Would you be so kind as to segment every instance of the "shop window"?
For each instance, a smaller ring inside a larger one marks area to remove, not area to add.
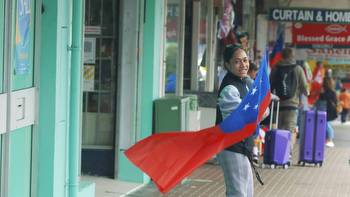
[[[178,23],[179,11],[180,0],[175,0],[171,2],[173,3],[168,3],[167,6],[168,11],[167,9],[166,30],[166,51],[165,49],[166,55],[166,63],[165,80],[166,78],[165,85],[165,93],[175,93],[176,87],[176,71],[178,64],[177,60],[178,56],[178,33],[177,29],[179,25]]]
[[[117,60],[117,52],[116,48],[118,40],[117,29],[118,19],[117,21],[118,1],[110,0],[85,0],[85,39],[86,47],[84,47],[84,83],[83,87],[84,91],[83,96],[83,139],[82,143],[85,148],[90,146],[97,147],[95,146],[114,147],[116,106]]]

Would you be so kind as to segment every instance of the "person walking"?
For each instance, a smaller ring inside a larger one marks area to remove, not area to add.
[[[326,146],[330,147],[334,147],[335,146],[333,141],[334,135],[334,130],[332,126],[331,125],[331,121],[335,120],[337,117],[337,110],[336,108],[338,103],[337,102],[337,98],[336,93],[334,87],[334,82],[332,78],[326,77],[323,80],[323,85],[319,99],[321,101],[317,101],[320,102],[325,101],[326,106],[327,118],[326,139]]]
[[[350,108],[350,93],[346,90],[348,89],[342,88],[340,93],[338,97],[339,102],[342,107],[341,116],[341,123],[346,123]]]
[[[272,93],[276,94],[280,98],[280,103],[279,120],[278,118],[279,125],[279,129],[282,129],[290,131],[293,137],[291,144],[291,154],[294,142],[295,144],[296,138],[296,131],[297,123],[298,109],[300,102],[300,98],[302,94],[308,96],[309,94],[307,82],[303,69],[300,65],[297,65],[294,57],[294,53],[293,49],[289,48],[284,48],[282,51],[282,60],[275,66],[273,68],[270,74],[270,80]]]
[[[230,113],[236,109],[243,98],[248,92],[253,81],[248,77],[249,63],[248,57],[245,51],[240,46],[231,45],[233,46],[226,47],[224,53],[224,65],[227,72],[223,79],[219,89],[217,101],[217,111],[216,124],[221,123]],[[219,163],[222,168],[224,176],[226,188],[226,197],[252,197],[254,189],[253,182],[253,175],[249,158],[251,155],[253,144],[253,135],[244,140],[233,145],[220,152],[217,156]]]

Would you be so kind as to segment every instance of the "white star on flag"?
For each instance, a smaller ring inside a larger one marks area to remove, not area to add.
[[[249,103],[247,103],[244,107],[245,112],[250,106]]]
[[[257,91],[257,87],[254,87],[252,90],[251,95],[254,95]]]
[[[258,109],[259,105],[257,103],[254,107],[254,109]]]

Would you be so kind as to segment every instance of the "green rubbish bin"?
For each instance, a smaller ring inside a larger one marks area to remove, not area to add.
[[[155,133],[158,133],[170,131],[183,131],[188,130],[189,109],[190,107],[190,100],[188,97],[172,96],[168,96],[158,99],[154,100],[155,107],[154,105],[155,121]]]
[[[195,94],[186,94],[185,97],[189,97],[189,105],[190,107],[189,106],[190,109],[188,110],[193,111],[198,111],[198,96]]]

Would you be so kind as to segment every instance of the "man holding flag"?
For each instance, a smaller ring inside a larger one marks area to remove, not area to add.
[[[228,117],[234,110],[240,110],[238,107],[242,100],[247,95],[252,83],[251,79],[248,77],[249,61],[246,52],[241,48],[237,46],[230,46],[225,49],[224,54],[224,61],[225,69],[228,71],[219,89],[218,99],[216,124],[220,124],[222,120]],[[226,196],[233,196],[248,197],[253,196],[253,175],[251,166],[252,158],[253,141],[254,139],[253,134],[237,143],[230,146],[218,154],[218,159],[224,173],[226,188]],[[241,116],[248,116],[248,114],[258,112],[254,109],[258,103],[248,103],[243,108]],[[258,90],[253,89],[253,93]],[[237,120],[232,120],[231,124]]]
[[[270,92],[269,81],[267,71],[267,58],[265,55],[256,79],[252,85],[249,91],[244,89],[246,96],[240,95],[234,95],[234,100],[229,103],[231,105],[230,109],[222,106],[224,100],[230,98],[222,95],[219,107],[222,111],[223,119],[218,125],[195,132],[173,132],[161,133],[150,136],[140,141],[124,152],[127,158],[143,171],[150,176],[160,191],[164,193],[169,191],[201,165],[218,153],[238,142],[249,137],[255,132],[257,124],[260,122],[270,102]],[[227,76],[225,76],[225,85],[221,85],[223,90],[227,86],[231,86],[231,76],[234,75],[242,80],[247,76],[249,65],[246,53],[241,48],[233,47],[226,52],[225,63],[229,71]],[[253,189],[253,185],[251,184],[243,187],[244,192],[248,195],[252,195]],[[226,185],[232,184],[226,178],[239,173],[229,170],[233,174],[225,175]],[[250,170],[250,174],[243,174],[243,176],[250,176],[252,181],[252,174]],[[222,155],[220,161],[229,161],[224,159],[225,155]],[[237,190],[228,189],[229,192]],[[234,88],[228,87],[227,91]],[[248,184],[245,181],[242,185]],[[230,114],[229,110],[233,111]],[[248,165],[243,168],[248,168]]]

